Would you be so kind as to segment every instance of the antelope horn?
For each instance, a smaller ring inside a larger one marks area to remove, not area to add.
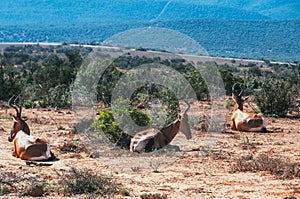
[[[185,115],[190,108],[190,105],[187,100],[184,99],[183,101],[186,103],[187,107],[184,112]]]
[[[241,91],[238,95],[238,96],[242,96],[242,95],[244,91],[244,85],[242,85],[241,90]]]
[[[235,87],[237,83],[234,83],[232,87],[232,93],[234,93],[235,89]]]
[[[244,86],[241,86],[241,90],[239,94],[237,96],[241,97],[244,91]],[[239,83],[234,83],[234,85],[232,87],[232,92],[235,96],[235,86]]]
[[[22,108],[18,105],[16,103],[19,98],[19,94],[16,98],[15,95],[14,95],[9,99],[9,103],[8,101],[10,107],[14,108],[16,111],[17,117],[21,118],[21,114]]]
[[[22,106],[18,105],[20,104],[15,102],[19,101],[19,99],[20,95],[18,95],[15,100],[14,102],[19,109],[19,115],[21,119],[22,110]]]

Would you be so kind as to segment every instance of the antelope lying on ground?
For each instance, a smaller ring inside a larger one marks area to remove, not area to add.
[[[22,110],[21,106],[17,105],[16,102],[18,98],[19,97],[15,98],[14,95],[9,101],[9,105],[16,110],[16,117],[12,114],[14,122],[13,128],[8,139],[9,142],[14,142],[14,149],[13,156],[20,158],[23,160],[49,160],[53,158],[54,158],[54,154],[50,151],[50,146],[48,142],[45,138],[41,137],[42,138],[36,138],[32,136],[30,136],[30,130],[26,122],[22,119],[21,114]]]
[[[243,99],[242,96],[244,89],[242,88],[239,94],[236,94],[234,90],[235,84],[234,84],[232,88],[232,99],[233,99],[235,103],[234,107],[234,111],[231,117],[230,122],[231,130],[246,131],[266,132],[266,123],[265,119],[262,114],[262,113],[255,114],[251,113],[247,113],[243,111],[243,102],[249,98],[247,97]]]
[[[130,151],[133,152],[140,152],[144,150],[146,152],[150,152],[156,149],[158,149],[162,148],[166,146],[172,141],[179,131],[181,131],[185,135],[187,139],[191,139],[191,134],[190,127],[188,123],[188,119],[187,112],[190,107],[188,103],[187,104],[188,106],[183,113],[179,113],[177,119],[168,125],[162,128],[163,129],[150,128],[140,132],[136,133],[132,139],[131,140],[130,147]]]

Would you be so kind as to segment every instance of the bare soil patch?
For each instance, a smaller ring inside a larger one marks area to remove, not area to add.
[[[17,184],[19,188],[14,189],[8,185],[11,192],[0,197],[11,198],[27,197],[21,186],[27,187],[33,179],[39,182],[47,184],[43,196],[47,198],[59,198],[70,197],[74,198],[101,197],[96,195],[91,196],[87,194],[82,195],[67,196],[56,190],[61,186],[56,184],[61,179],[59,174],[73,167],[80,169],[91,169],[109,176],[129,190],[130,196],[118,195],[111,196],[111,198],[160,198],[270,198],[300,197],[300,180],[298,174],[300,159],[300,118],[267,118],[267,127],[270,132],[266,133],[239,132],[227,130],[223,133],[211,136],[218,136],[216,143],[211,151],[204,154],[203,150],[186,152],[182,152],[174,161],[167,164],[159,162],[143,162],[141,154],[136,155],[137,166],[123,167],[116,157],[107,161],[107,157],[98,157],[86,150],[78,134],[74,134],[74,114],[73,110],[37,109],[24,109],[22,114],[28,118],[27,122],[34,136],[46,136],[51,144],[52,150],[59,160],[51,162],[51,166],[28,165],[23,161],[12,156],[13,144],[7,141],[7,137],[12,125],[12,120],[8,117],[11,110],[2,108],[0,112],[0,174],[2,185],[6,183]],[[264,169],[260,170],[249,169],[245,171],[234,166],[240,160],[246,161],[255,160],[261,156],[273,159],[287,160],[291,163],[295,163],[294,176],[284,177],[284,175],[277,175]],[[195,140],[199,140],[207,134],[198,130]],[[21,175],[23,182],[16,182]],[[127,156],[132,157],[132,153]],[[111,160],[111,164],[107,164]]]

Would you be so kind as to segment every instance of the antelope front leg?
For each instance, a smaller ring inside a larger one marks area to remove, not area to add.
[[[12,152],[12,156],[19,158],[18,157],[17,153],[16,148],[17,150],[16,146],[16,142],[14,140],[14,151]]]

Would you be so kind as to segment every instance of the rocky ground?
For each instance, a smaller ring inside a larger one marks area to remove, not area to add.
[[[43,196],[47,198],[87,198],[102,197],[98,195],[72,195],[61,192],[63,174],[67,172],[72,168],[87,169],[109,176],[119,183],[129,192],[129,196],[118,194],[106,198],[141,198],[141,196],[151,198],[191,198],[273,198],[300,197],[300,118],[266,118],[269,132],[265,133],[241,132],[232,131],[228,129],[221,133],[203,133],[200,128],[193,131],[194,138],[192,144],[187,148],[195,150],[150,155],[138,154],[130,154],[126,151],[110,150],[109,155],[106,151],[98,154],[89,148],[79,132],[74,132],[74,120],[75,114],[72,110],[38,109],[23,109],[23,116],[28,118],[27,122],[34,136],[45,136],[51,144],[52,150],[59,160],[47,162],[51,165],[26,165],[26,162],[12,156],[13,144],[8,142],[7,137],[13,123],[9,113],[14,113],[12,109],[1,108],[0,113],[0,178],[1,182],[0,191],[4,192],[1,198],[8,198],[29,197],[35,180],[43,184]],[[208,137],[216,141],[208,152],[200,143]]]

